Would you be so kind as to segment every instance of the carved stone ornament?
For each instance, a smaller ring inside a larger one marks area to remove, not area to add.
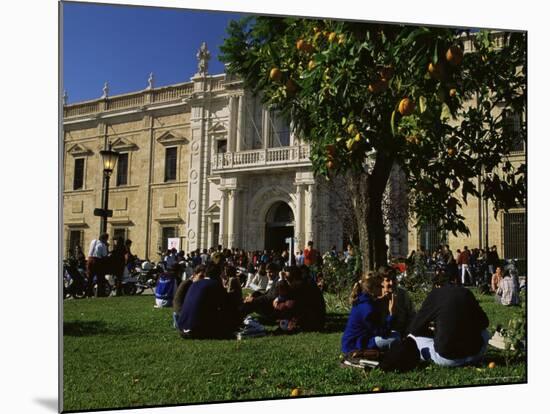
[[[196,56],[198,60],[198,73],[196,74],[202,75],[206,75],[208,72],[208,62],[210,59],[210,53],[208,50],[206,42],[202,42],[202,43]]]

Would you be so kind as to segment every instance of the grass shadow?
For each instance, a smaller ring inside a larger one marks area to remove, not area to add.
[[[332,313],[330,312],[326,314],[325,327],[322,332],[328,333],[343,332],[348,318],[348,314],[338,313]]]
[[[63,323],[63,335],[66,336],[82,337],[86,336],[103,335],[118,335],[126,333],[125,330],[108,324],[103,321],[69,321]]]

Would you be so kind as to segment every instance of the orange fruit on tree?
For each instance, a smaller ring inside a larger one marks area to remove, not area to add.
[[[428,66],[428,72],[431,78],[435,79],[440,80],[444,77],[444,70],[442,65],[439,61],[436,65],[432,62],[430,62]]]
[[[455,88],[451,88],[449,91],[449,96],[451,97],[455,97],[457,92]]]
[[[379,72],[381,79],[388,81],[393,77],[394,73],[394,68],[391,66],[385,66],[387,67],[383,67]]]
[[[460,65],[463,59],[463,53],[462,49],[458,46],[457,45],[453,45],[447,50],[446,55],[446,59],[451,65],[456,66]]]
[[[307,53],[309,53],[313,51],[313,47],[306,41],[302,39],[299,39],[296,44],[296,48],[300,51]]]
[[[335,32],[331,32],[328,36],[328,41],[332,43],[333,42],[336,40],[337,34]]]
[[[495,362],[491,362],[488,364],[488,368],[490,369],[494,369],[496,367],[496,363]]]
[[[447,149],[447,151],[448,155],[452,157],[456,155],[456,151],[457,152],[455,148],[451,147]]]
[[[336,169],[336,162],[333,160],[329,160],[327,163],[327,168],[330,170],[334,169],[335,167]]]
[[[412,114],[415,108],[415,104],[411,99],[407,98],[403,98],[399,103],[398,109],[399,113],[403,116],[407,116]]]
[[[316,64],[314,60],[310,60],[308,63],[308,70],[310,70],[310,71],[314,69],[316,65]]]
[[[282,78],[282,72],[277,68],[272,68],[269,76],[272,81],[279,82]]]
[[[371,390],[374,392],[378,392],[381,391],[381,387],[375,387]]]
[[[374,93],[379,93],[385,91],[388,87],[388,80],[384,79],[380,79],[373,83],[374,84],[369,84],[368,87],[369,92]]]
[[[285,85],[287,93],[290,96],[294,96],[296,93],[298,89],[298,86],[294,80],[290,79],[288,79]]]

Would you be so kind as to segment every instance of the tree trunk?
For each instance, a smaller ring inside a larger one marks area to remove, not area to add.
[[[387,249],[382,208],[383,193],[388,181],[393,161],[391,158],[379,153],[376,158],[374,167],[369,175],[366,171],[350,172],[347,181],[352,202],[353,210],[359,235],[359,246],[361,253],[363,273],[377,269],[381,266],[387,264]]]

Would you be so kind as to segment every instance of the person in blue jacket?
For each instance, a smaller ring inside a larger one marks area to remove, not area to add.
[[[382,278],[379,274],[371,272],[363,276],[360,282],[355,285],[352,294],[352,308],[342,337],[341,346],[342,352],[346,354],[357,351],[366,350],[388,350],[392,344],[400,339],[399,335],[396,331],[392,331],[390,327],[392,320],[392,314],[395,309],[395,299],[393,295],[389,298],[388,302],[378,300],[382,295]],[[387,303],[388,309],[383,309],[381,305]]]

